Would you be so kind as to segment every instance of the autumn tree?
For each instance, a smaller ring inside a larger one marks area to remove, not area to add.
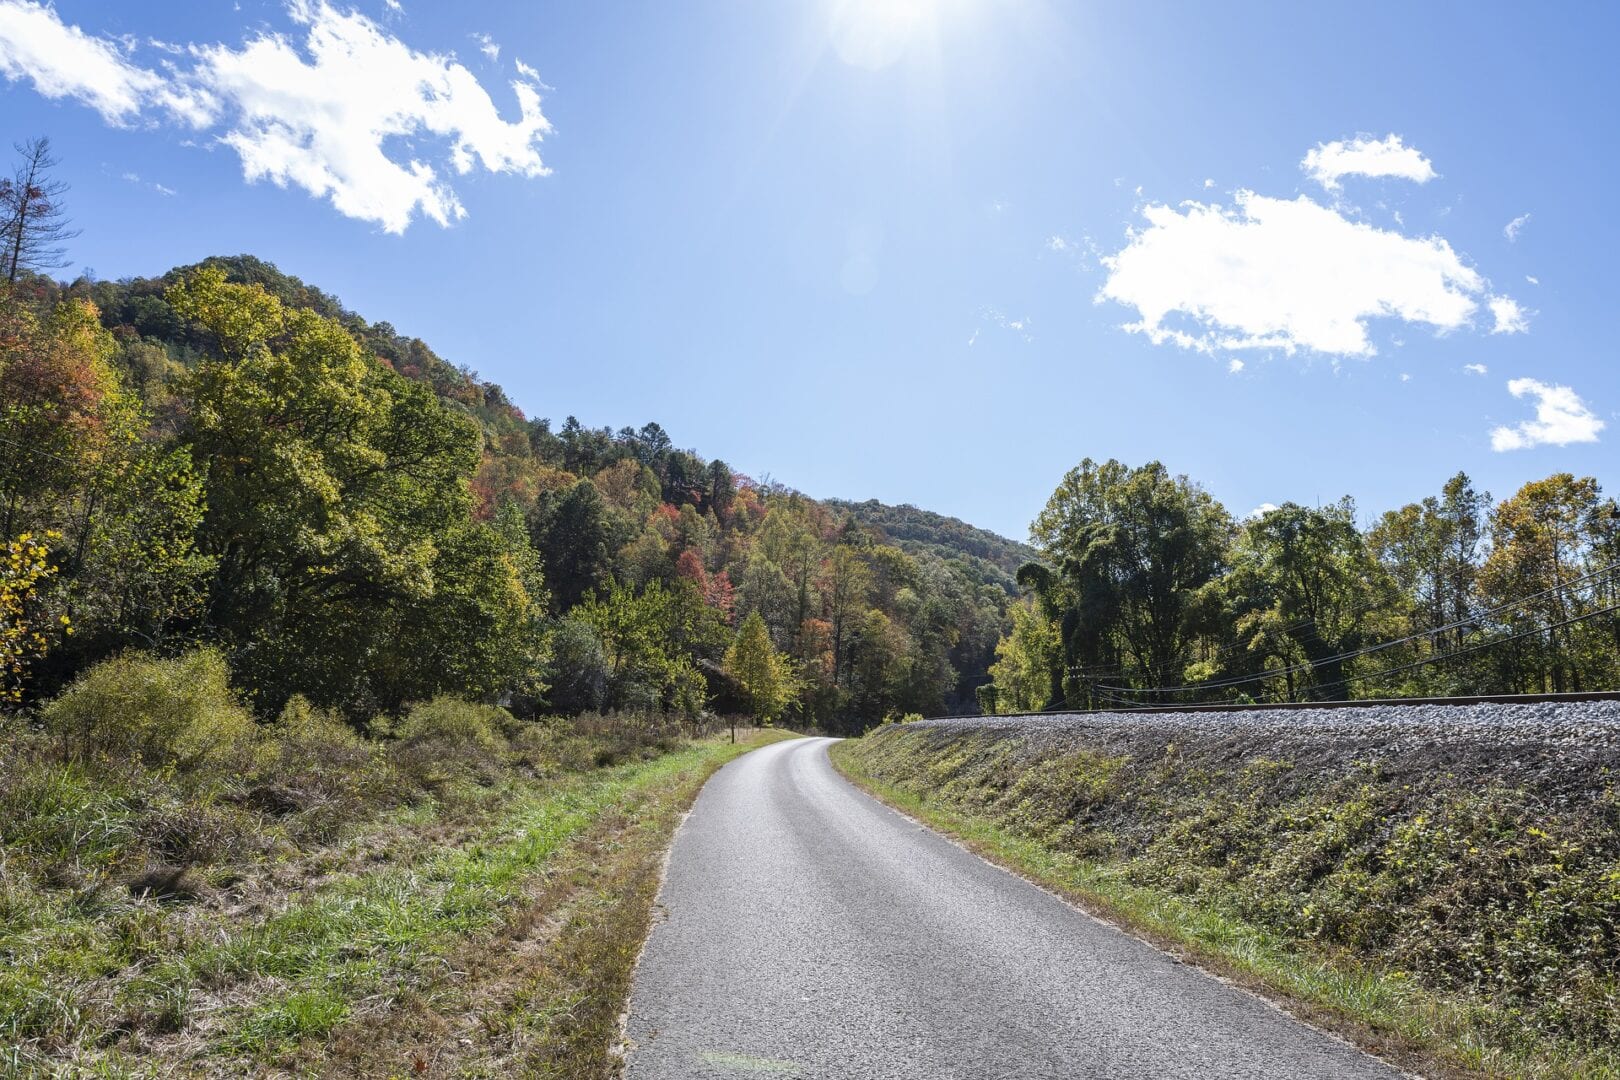
[[[1491,551],[1480,574],[1480,591],[1503,635],[1509,639],[1495,657],[1501,677],[1512,680],[1516,689],[1570,691],[1610,687],[1620,675],[1616,662],[1620,649],[1620,615],[1596,613],[1615,601],[1613,532],[1620,517],[1613,499],[1604,500],[1596,479],[1561,473],[1527,484],[1497,507],[1490,518]]]
[[[0,545],[0,706],[14,705],[22,699],[22,685],[30,661],[43,653],[57,632],[72,630],[64,618],[61,626],[53,626],[43,619],[36,602],[41,586],[57,569],[49,562],[49,552],[45,539],[25,533]]]

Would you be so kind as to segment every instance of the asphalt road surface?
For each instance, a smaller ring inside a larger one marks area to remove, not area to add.
[[[842,780],[827,760],[828,739],[775,743],[735,760],[711,778],[675,839],[654,927],[637,970],[628,1023],[628,1075],[635,1080],[778,1077],[806,1080],[1032,1080],[1036,1078],[1393,1078],[1400,1072],[1100,922],[894,812]]]

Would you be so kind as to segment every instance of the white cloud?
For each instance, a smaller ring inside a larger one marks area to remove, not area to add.
[[[1494,319],[1494,323],[1491,330],[1491,334],[1504,334],[1528,332],[1528,313],[1512,298],[1504,296],[1491,296],[1487,302]]]
[[[490,62],[498,62],[501,48],[488,33],[476,33],[471,35],[479,44],[479,50]]]
[[[1259,518],[1269,513],[1278,509],[1277,505],[1267,502],[1263,502],[1247,513],[1242,520],[1251,520]]]
[[[1490,431],[1493,450],[1500,452],[1546,445],[1564,446],[1573,443],[1589,443],[1598,441],[1598,435],[1606,426],[1570,387],[1544,383],[1527,377],[1508,381],[1507,388],[1515,398],[1534,397],[1536,401],[1536,418],[1513,426],[1500,426]]]
[[[1404,145],[1399,135],[1391,134],[1380,140],[1363,134],[1350,141],[1338,140],[1320,144],[1308,152],[1300,164],[1307,174],[1329,191],[1339,191],[1344,176],[1390,177],[1425,183],[1437,175],[1428,159],[1415,148]]]
[[[515,69],[520,76],[529,80],[534,83],[542,85],[539,73],[536,69],[520,59],[514,59],[514,65]]]
[[[1228,362],[1227,369],[1229,374],[1236,374],[1244,370],[1246,364],[1242,360],[1234,358]]]
[[[1390,317],[1449,331],[1469,325],[1486,293],[1486,282],[1439,236],[1416,238],[1353,221],[1305,196],[1288,201],[1239,190],[1234,209],[1188,201],[1180,208],[1152,204],[1141,210],[1148,226],[1133,232],[1125,248],[1102,261],[1109,275],[1097,297],[1135,308],[1141,318],[1125,328],[1154,340],[1206,351],[1269,348],[1291,352],[1301,348],[1338,356],[1369,356],[1377,351],[1367,337],[1368,319]]]
[[[1538,286],[1540,284],[1539,280],[1536,276],[1526,275],[1525,279],[1527,283]]]
[[[1206,178],[1203,183],[1203,187],[1207,190],[1215,187],[1215,181],[1211,178]]]
[[[385,6],[392,12],[399,13],[403,12],[403,8],[401,0],[384,0]]]
[[[120,177],[123,181],[149,188],[159,194],[165,196],[174,196],[177,192],[161,183],[153,181],[149,182],[144,180],[138,173],[131,171],[124,171]]]
[[[1468,374],[1483,376],[1488,373],[1488,369],[1486,365],[1479,363],[1471,363],[1463,366],[1463,371]]]
[[[402,233],[419,212],[444,225],[466,215],[459,198],[434,165],[422,159],[429,143],[447,144],[448,166],[461,175],[480,165],[486,170],[535,177],[548,174],[537,145],[552,128],[541,111],[539,93],[526,82],[511,82],[519,117],[508,121],[471,72],[451,56],[417,52],[359,13],[339,11],[323,0],[292,0],[288,14],[305,32],[300,44],[279,33],[261,32],[237,49],[223,44],[186,46],[190,69],[165,59],[161,72],[140,67],[114,45],[62,24],[55,11],[30,0],[0,0],[0,72],[13,80],[27,76],[43,95],[73,97],[96,109],[109,123],[122,124],[142,116],[167,118],[193,128],[218,131],[217,140],[238,152],[246,179],[296,185],[331,202],[341,213]]]
[[[64,25],[53,8],[30,0],[0,0],[0,72],[9,81],[29,80],[39,94],[53,99],[72,98],[98,111],[109,124],[124,125],[136,117],[147,101],[162,89],[163,78],[128,61],[122,49],[110,41],[88,35],[75,26]]]
[[[1061,236],[1055,234],[1047,239],[1045,246],[1049,250],[1061,254],[1068,253],[1074,250],[1074,245]]]
[[[1515,242],[1522,228],[1530,221],[1532,214],[1526,213],[1515,218],[1503,227],[1503,234],[1509,242]]]
[[[1399,379],[1403,384],[1411,381],[1412,377],[1409,373],[1400,373]]]
[[[981,322],[987,322],[1017,335],[1026,343],[1033,343],[1034,338],[1031,332],[1031,324],[1028,318],[1011,319],[997,309],[987,307],[981,310]],[[975,339],[979,336],[975,330]]]

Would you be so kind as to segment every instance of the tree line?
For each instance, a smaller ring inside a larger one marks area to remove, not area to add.
[[[1350,497],[1318,508],[1288,503],[1240,521],[1199,485],[1155,462],[1139,467],[1087,460],[1066,475],[1031,528],[1041,557],[1018,571],[1026,596],[1015,608],[980,699],[987,712],[1016,713],[1054,708],[1116,708],[1175,702],[1282,702],[1382,697],[1611,690],[1620,687],[1620,511],[1595,478],[1562,473],[1529,483],[1499,503],[1459,472],[1437,494],[1383,514],[1364,526]]]
[[[134,649],[168,656],[205,644],[223,651],[235,687],[261,716],[273,717],[296,695],[361,722],[446,693],[502,704],[521,716],[596,711],[741,712],[854,731],[893,715],[971,708],[1017,590],[1005,570],[937,548],[909,553],[848,513],[676,447],[659,423],[616,430],[527,418],[500,389],[384,323],[368,323],[325,294],[251,256],[210,260],[151,279],[54,281],[66,237],[59,187],[38,175],[49,149],[30,155],[1,202],[26,208],[26,222],[0,208],[16,273],[0,290],[0,681],[13,708],[50,697],[97,661]]]

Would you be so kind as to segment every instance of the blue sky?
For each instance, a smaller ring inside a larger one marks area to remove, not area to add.
[[[1460,468],[1501,498],[1524,481],[1567,469],[1614,484],[1620,396],[1612,327],[1620,231],[1609,203],[1620,154],[1612,117],[1620,80],[1607,52],[1620,23],[1614,6],[1003,3],[981,0],[552,4],[393,0],[147,4],[0,0],[0,101],[8,136],[50,135],[71,186],[75,262],[106,278],[153,273],[215,253],[254,252],[501,383],[528,414],[617,426],[659,420],[679,444],[817,495],[916,503],[1020,538],[1064,471],[1085,457],[1159,461],[1202,482],[1238,515],[1265,504],[1356,496],[1365,517],[1432,492]]]

